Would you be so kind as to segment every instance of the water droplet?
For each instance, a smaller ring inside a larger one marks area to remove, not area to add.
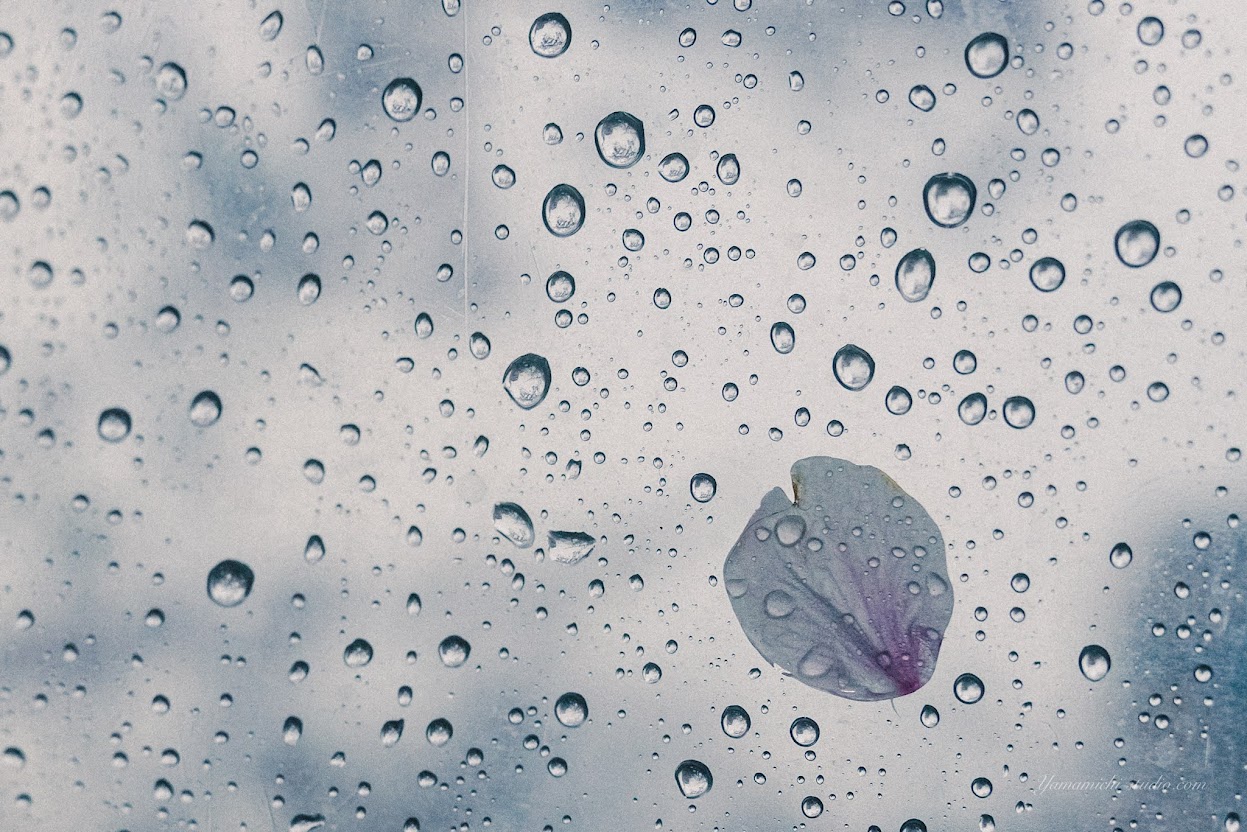
[[[529,353],[520,356],[511,362],[504,373],[502,383],[505,390],[516,405],[525,410],[529,410],[537,406],[546,398],[551,382],[551,370],[547,359],[534,353]]]
[[[801,803],[801,810],[804,816],[808,818],[815,818],[821,815],[824,809],[824,805],[818,797],[814,796],[806,796]]]
[[[357,638],[347,645],[343,654],[343,661],[346,666],[352,668],[360,668],[369,664],[373,657],[373,649],[369,642],[361,638]]]
[[[838,350],[833,359],[833,372],[836,379],[845,389],[856,392],[867,387],[873,378],[876,364],[870,354],[863,349],[853,344],[846,344]]]
[[[721,727],[725,735],[734,739],[739,739],[747,734],[751,726],[751,720],[746,710],[738,705],[730,705],[723,709],[721,717]]]
[[[429,743],[436,747],[440,747],[449,742],[453,735],[453,727],[447,719],[439,718],[430,722],[426,729],[426,738]]]
[[[1118,258],[1125,265],[1131,268],[1139,268],[1147,265],[1155,258],[1160,246],[1160,235],[1156,226],[1145,220],[1133,220],[1121,226],[1115,237],[1115,247]]]
[[[690,480],[690,492],[693,499],[699,503],[706,503],[713,499],[717,492],[717,483],[714,477],[707,473],[702,472],[694,475]]]
[[[422,99],[422,91],[419,85],[412,79],[408,77],[398,77],[391,81],[384,90],[382,96],[383,108],[389,117],[397,122],[406,122],[412,120],[420,111]]]
[[[118,443],[125,439],[130,433],[132,424],[130,415],[126,410],[119,408],[110,408],[102,412],[98,420],[97,429],[99,436],[106,441],[112,443]]]
[[[259,34],[262,40],[267,41],[272,41],[280,34],[284,21],[283,14],[279,11],[272,11],[261,23],[259,29]]]
[[[985,32],[972,39],[966,47],[964,55],[967,68],[976,77],[986,79],[999,75],[1007,65],[1009,57],[1009,49],[1007,40],[997,33]]]
[[[907,389],[898,385],[894,385],[888,392],[885,397],[885,406],[889,413],[896,415],[903,415],[908,413],[912,406],[912,397]]]
[[[1123,569],[1131,564],[1133,557],[1133,552],[1131,547],[1125,542],[1119,542],[1112,547],[1109,554],[1109,562],[1114,568]]]
[[[559,723],[568,728],[574,728],[583,724],[588,719],[588,708],[586,700],[581,694],[574,692],[567,692],[558,698],[555,704],[555,714]]]
[[[930,252],[925,249],[917,248],[904,255],[898,263],[895,274],[895,284],[898,291],[905,300],[912,303],[920,302],[928,296],[936,276],[936,264]]]
[[[911,105],[923,112],[930,112],[936,105],[936,98],[934,92],[928,87],[924,85],[915,85],[909,92],[909,101]]]
[[[955,228],[966,222],[974,208],[977,195],[976,187],[969,178],[959,173],[943,173],[932,176],[925,185],[923,197],[926,211],[931,221],[942,228]]]
[[[543,202],[542,215],[545,226],[555,237],[568,237],[579,231],[584,223],[586,209],[584,199],[578,190],[569,184],[560,184],[553,187],[547,194]]]
[[[797,746],[809,748],[816,744],[820,736],[820,727],[814,719],[802,716],[795,719],[790,726],[790,737]]]
[[[595,143],[600,159],[611,167],[621,169],[631,167],[645,154],[645,139],[643,123],[633,115],[617,110],[603,118],[598,124],[595,130]]]
[[[673,152],[664,157],[659,164],[659,172],[663,179],[668,182],[675,183],[681,181],[689,174],[689,164],[684,154]]]
[[[383,747],[392,747],[400,741],[405,725],[405,720],[399,719],[385,722],[381,729],[380,736]]]
[[[739,179],[741,171],[739,162],[735,154],[731,153],[722,156],[719,160],[716,167],[716,174],[720,181],[726,186],[731,186],[737,183]]]
[[[695,799],[702,796],[711,790],[713,783],[713,777],[708,767],[699,761],[693,760],[685,760],[678,765],[675,771],[675,778],[681,793],[686,799]]]
[[[1153,16],[1149,16],[1141,19],[1137,27],[1137,35],[1140,42],[1146,46],[1154,46],[1160,43],[1164,35],[1164,26],[1161,20]]]
[[[251,592],[254,581],[254,573],[250,567],[237,560],[228,559],[220,562],[209,571],[206,584],[208,597],[220,607],[234,607],[244,602]]]
[[[939,711],[932,705],[926,703],[923,707],[920,713],[920,721],[923,726],[929,729],[932,729],[938,726],[940,719]]]
[[[549,276],[546,283],[546,290],[548,298],[555,303],[564,303],[574,295],[575,289],[574,277],[565,271],[559,270]]]
[[[770,336],[773,347],[779,354],[787,354],[792,352],[795,346],[795,333],[791,325],[785,322],[777,322],[771,327]]]
[[[464,639],[457,635],[451,635],[443,639],[438,645],[438,655],[443,665],[449,668],[456,668],[461,666],[468,660],[471,650],[470,644]]]
[[[1063,264],[1054,257],[1043,257],[1033,263],[1029,271],[1030,282],[1042,292],[1052,292],[1059,288],[1065,280],[1065,269]]]
[[[196,395],[192,401],[189,411],[190,421],[197,427],[204,428],[215,424],[219,419],[222,413],[222,402],[215,392],[205,390]]]
[[[1036,413],[1034,406],[1029,398],[1022,396],[1015,396],[1007,398],[1002,408],[1002,414],[1006,423],[1016,429],[1023,429],[1028,427],[1033,423]]]
[[[552,530],[548,532],[549,557],[556,562],[568,565],[572,565],[579,562],[592,553],[596,540],[592,535],[582,532]]]
[[[529,32],[529,43],[535,54],[544,58],[554,58],[563,54],[569,48],[572,38],[572,30],[567,18],[557,12],[550,12],[535,18]]]
[[[156,73],[155,82],[157,91],[168,100],[175,101],[181,99],[186,92],[187,84],[187,77],[182,67],[175,63],[169,62],[163,64]]]
[[[527,512],[518,504],[507,502],[496,504],[493,510],[494,529],[519,548],[527,548],[532,545],[535,540],[535,533],[533,524]]]
[[[1091,644],[1084,647],[1080,653],[1078,660],[1079,669],[1088,681],[1097,682],[1105,678],[1111,668],[1111,659],[1109,654],[1101,645]]]
[[[982,393],[976,392],[965,396],[958,406],[958,416],[966,425],[973,426],[979,424],[986,416],[988,407],[986,398]]]
[[[964,704],[974,704],[981,700],[985,691],[982,681],[975,675],[971,673],[964,673],[955,678],[953,689],[955,697]]]

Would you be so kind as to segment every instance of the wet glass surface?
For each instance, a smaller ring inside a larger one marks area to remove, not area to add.
[[[649,1],[543,6],[514,2],[16,3],[0,8],[0,737],[0,828],[128,830],[833,829],[858,830],[1240,829],[1247,741],[1244,600],[1244,338],[1243,9],[1235,0],[1034,0]],[[805,573],[772,544],[751,580],[819,574],[814,615],[795,628],[758,629],[797,612],[783,600],[741,616],[725,561],[772,487],[792,509],[793,463],[820,456],[871,468],[888,505],[876,510],[833,489],[774,535],[800,543]],[[938,634],[938,658],[900,623],[909,611]],[[940,543],[942,570],[917,566],[917,534]],[[890,679],[846,699],[839,680]]]

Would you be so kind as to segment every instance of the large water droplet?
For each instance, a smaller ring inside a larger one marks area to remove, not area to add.
[[[1133,220],[1121,226],[1115,237],[1115,247],[1118,258],[1125,265],[1132,268],[1139,268],[1151,263],[1160,249],[1160,235],[1156,226],[1145,220]]]
[[[209,571],[206,584],[207,594],[212,601],[222,607],[234,607],[244,602],[251,592],[254,581],[254,573],[250,567],[237,560],[228,559],[220,562]]]
[[[771,329],[770,336],[773,347],[779,354],[787,354],[792,352],[795,346],[795,333],[792,327],[788,323],[780,321],[774,324]]]
[[[675,771],[675,779],[683,796],[688,799],[695,799],[709,792],[713,785],[713,777],[708,767],[699,761],[693,760],[685,760],[678,765]]]
[[[187,86],[187,78],[184,70],[176,63],[169,62],[162,65],[155,75],[155,82],[157,91],[168,100],[175,101],[181,99],[185,93]]]
[[[443,665],[449,668],[461,667],[468,659],[471,651],[470,643],[458,635],[451,635],[443,639],[438,645],[438,655]]]
[[[558,237],[569,237],[581,229],[585,219],[585,203],[583,197],[575,187],[565,183],[554,186],[544,198],[542,210],[543,221],[549,232]]]
[[[644,155],[645,149],[644,125],[641,121],[629,113],[618,111],[605,116],[598,124],[594,134],[597,151],[603,162],[612,167],[621,169],[631,167]]]
[[[965,63],[970,72],[978,78],[992,78],[1001,73],[1007,65],[1009,56],[1008,42],[1003,36],[992,32],[984,32],[970,41],[965,50]]]
[[[1111,668],[1111,659],[1108,652],[1101,645],[1091,644],[1083,648],[1078,659],[1079,668],[1082,673],[1089,681],[1097,682],[1105,678]]]
[[[856,392],[865,388],[872,381],[875,369],[875,362],[868,352],[853,344],[846,344],[838,350],[833,359],[833,372],[836,379],[845,389]]]
[[[1016,429],[1023,429],[1028,427],[1033,423],[1036,413],[1034,406],[1029,398],[1022,396],[1015,396],[1007,398],[1002,408],[1002,414],[1006,423]]]
[[[820,727],[814,719],[802,716],[795,719],[790,726],[790,736],[794,743],[801,747],[810,747],[817,743],[820,736]]]
[[[583,532],[550,530],[548,534],[548,553],[551,559],[559,563],[570,565],[577,563],[592,553],[597,540],[592,536]]]
[[[514,403],[523,409],[528,410],[538,406],[547,395],[552,378],[549,363],[543,356],[533,353],[529,353],[520,356],[512,361],[504,373],[502,382],[504,388]]]
[[[717,483],[715,479],[712,475],[703,472],[694,475],[690,480],[690,492],[693,499],[699,503],[706,503],[713,499],[717,491]]]
[[[738,739],[746,735],[751,728],[751,720],[746,710],[738,705],[730,705],[723,709],[721,717],[721,728],[729,738]]]
[[[985,691],[982,681],[975,675],[971,673],[963,673],[955,679],[953,688],[955,697],[964,704],[974,704],[981,700]]]
[[[574,692],[567,692],[558,698],[555,704],[555,715],[561,725],[571,728],[578,727],[586,721],[588,716],[588,708],[586,700],[581,694]]]
[[[529,30],[529,42],[533,52],[544,58],[554,58],[564,53],[570,45],[572,38],[572,29],[566,17],[558,12],[549,12],[536,18]]]
[[[1133,557],[1133,552],[1131,547],[1125,542],[1119,542],[1112,547],[1109,554],[1109,559],[1110,563],[1114,568],[1123,569],[1131,564]]]
[[[1180,287],[1177,283],[1170,281],[1163,281],[1154,286],[1150,294],[1150,303],[1156,311],[1163,313],[1171,312],[1178,308],[1182,299],[1182,292]]]
[[[926,211],[930,219],[937,225],[944,228],[955,228],[965,223],[974,209],[977,193],[974,183],[967,177],[959,173],[943,173],[932,176],[925,185],[923,196]]]
[[[684,154],[673,152],[664,157],[659,164],[659,172],[663,179],[668,182],[675,183],[681,181],[689,174],[689,164]]]
[[[398,77],[391,81],[383,91],[382,100],[383,108],[389,117],[397,122],[406,122],[411,120],[419,113],[422,100],[422,91],[419,85],[412,79],[408,77]]]
[[[532,522],[526,511],[518,504],[507,502],[496,504],[493,510],[493,516],[494,526],[497,531],[519,548],[528,548],[535,541],[535,534]]]
[[[936,276],[936,265],[933,257],[927,249],[917,248],[904,255],[898,263],[895,274],[895,284],[898,291],[905,300],[912,303],[923,301],[928,295]]]

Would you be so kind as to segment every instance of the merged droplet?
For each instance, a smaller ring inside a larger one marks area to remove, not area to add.
[[[695,799],[709,792],[713,785],[713,777],[708,767],[702,762],[695,760],[685,760],[678,765],[675,771],[675,778],[681,793],[686,799]]]
[[[585,203],[581,193],[574,187],[565,183],[554,186],[547,194],[543,202],[542,213],[544,225],[556,237],[569,237],[581,229],[585,219]]]
[[[993,32],[984,32],[970,41],[966,47],[964,56],[967,68],[976,77],[985,79],[994,77],[1002,72],[1007,65],[1009,57],[1008,42],[1003,36]]]
[[[959,173],[941,173],[931,177],[926,184],[923,193],[926,212],[931,221],[942,228],[955,228],[966,222],[973,210],[976,202],[977,192],[975,185],[969,178]]]
[[[420,111],[422,99],[422,91],[420,87],[411,77],[398,77],[391,81],[384,90],[382,96],[383,109],[390,118],[397,122],[406,122],[412,120]]]
[[[898,263],[895,274],[895,284],[898,291],[905,300],[912,303],[920,302],[928,296],[936,276],[936,265],[933,257],[927,249],[917,248],[904,255]]]
[[[1111,657],[1105,648],[1096,644],[1091,644],[1084,647],[1080,653],[1078,660],[1079,669],[1088,681],[1097,682],[1105,678],[1111,669]]]
[[[250,567],[237,560],[228,559],[220,562],[209,571],[206,584],[208,597],[215,603],[223,607],[234,607],[244,602],[251,592],[254,582],[254,573]]]
[[[1160,235],[1156,226],[1145,220],[1134,220],[1122,225],[1115,236],[1115,247],[1118,258],[1125,265],[1131,268],[1139,268],[1147,265],[1155,258],[1160,246]]]
[[[867,387],[873,378],[876,364],[870,354],[863,349],[853,344],[846,344],[838,350],[833,359],[833,372],[836,379],[845,389],[856,392]]]
[[[597,540],[591,535],[583,532],[550,530],[548,534],[548,555],[553,561],[567,565],[572,565],[579,562],[592,553]]]
[[[506,502],[495,505],[493,512],[494,529],[519,548],[529,548],[535,540],[535,533],[532,521],[527,512],[516,503]]]
[[[723,576],[732,606],[746,636],[763,657],[810,686],[847,698],[868,701],[904,696],[921,688],[932,676],[953,603],[941,532],[923,507],[880,470],[829,457],[809,457],[792,465],[793,503],[779,487],[768,492],[724,561]]]
[[[544,58],[554,58],[563,54],[569,48],[572,38],[572,29],[566,17],[558,12],[549,12],[536,18],[530,28],[529,41],[532,52]]]
[[[605,116],[598,124],[595,130],[595,143],[600,158],[609,166],[621,169],[631,167],[644,155],[645,149],[644,125],[641,121],[629,113],[618,111]]]
[[[505,390],[516,405],[526,410],[532,409],[540,404],[547,395],[552,379],[550,367],[546,358],[534,353],[530,353],[519,356],[511,362],[504,373],[502,382]]]

